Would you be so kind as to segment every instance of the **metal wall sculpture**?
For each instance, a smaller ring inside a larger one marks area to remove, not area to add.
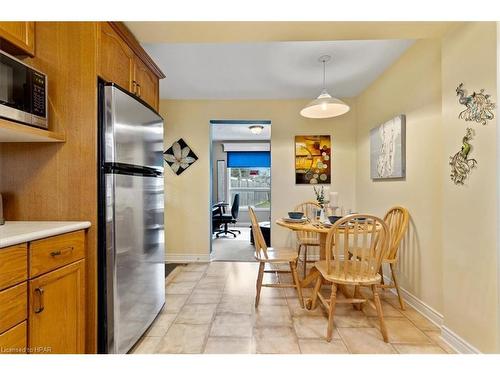
[[[466,128],[466,133],[462,140],[462,145],[461,150],[457,152],[454,156],[450,157],[451,174],[450,175],[451,179],[455,184],[459,185],[463,185],[468,176],[473,168],[477,165],[477,161],[475,159],[469,158],[469,154],[472,148],[470,142],[474,134],[473,129],[471,128]]]
[[[464,84],[462,82],[456,89],[456,93],[459,98],[459,103],[467,107],[458,116],[459,119],[463,119],[466,121],[472,121],[486,125],[487,121],[494,118],[493,110],[495,107],[495,103],[491,102],[489,94],[484,94],[485,89],[481,89],[478,93],[474,91],[471,95],[467,95],[467,91],[463,88]]]

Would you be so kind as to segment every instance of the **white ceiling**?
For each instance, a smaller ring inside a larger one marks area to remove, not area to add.
[[[212,140],[217,141],[259,141],[270,140],[271,136],[271,125],[262,125],[263,129],[262,133],[258,135],[251,133],[249,127],[253,124],[212,124]]]
[[[332,95],[340,97],[355,97],[367,87],[405,51],[414,40],[388,40],[317,41],[244,43],[185,43],[143,44],[146,50],[165,73],[167,77],[161,81],[160,94],[162,99],[300,99],[317,97],[321,91],[322,79],[322,66],[318,59],[321,55],[330,54],[333,60],[327,65],[327,87]]]

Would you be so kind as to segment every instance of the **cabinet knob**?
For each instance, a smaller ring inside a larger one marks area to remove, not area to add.
[[[136,86],[137,84],[137,96],[140,97],[141,97],[141,85],[137,83]]]

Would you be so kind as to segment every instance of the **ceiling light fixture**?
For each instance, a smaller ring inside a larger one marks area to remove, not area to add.
[[[253,134],[257,135],[261,134],[263,130],[264,127],[261,125],[253,125],[248,127]]]
[[[328,55],[323,55],[318,59],[323,65],[323,90],[319,96],[300,111],[300,113],[303,117],[316,119],[336,117],[341,115],[349,111],[350,107],[340,99],[330,96],[326,89],[326,64],[332,57]]]

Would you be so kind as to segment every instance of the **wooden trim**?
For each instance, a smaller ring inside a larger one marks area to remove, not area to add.
[[[0,142],[65,142],[65,138],[64,134],[41,129],[11,121],[3,119],[0,119]]]
[[[108,22],[117,34],[121,37],[141,60],[158,78],[158,79],[162,79],[166,77],[165,75],[158,66],[146,52],[132,33],[126,26],[123,22]]]

